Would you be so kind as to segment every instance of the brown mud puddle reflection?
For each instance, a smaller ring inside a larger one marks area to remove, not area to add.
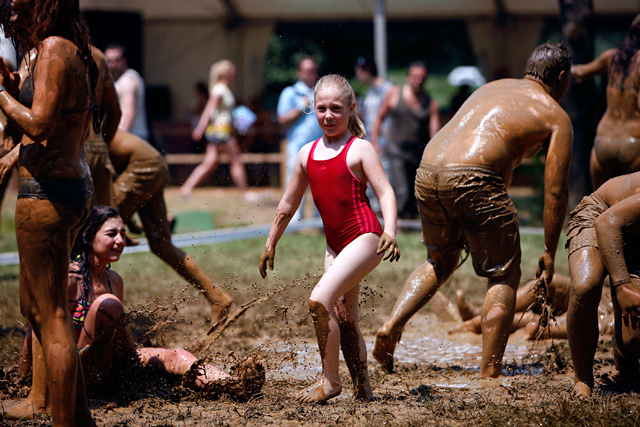
[[[448,334],[449,330],[456,326],[456,322],[444,322],[434,319],[421,318],[417,316],[408,325],[395,351],[395,366],[410,365],[427,365],[443,369],[450,368],[461,374],[466,371],[466,375],[445,375],[432,386],[446,388],[475,388],[507,385],[517,375],[538,375],[542,373],[543,367],[541,363],[536,363],[537,357],[544,353],[551,344],[550,340],[535,342],[525,340],[525,330],[517,331],[510,335],[504,358],[503,377],[497,380],[484,380],[472,374],[479,372],[482,350],[482,336],[471,333]],[[271,342],[270,349],[275,354],[289,353],[294,357],[278,357],[282,362],[268,373],[273,378],[287,378],[298,380],[313,381],[320,375],[321,369],[318,345],[311,339],[306,342]],[[370,371],[377,368],[377,362],[371,356],[376,337],[368,330],[365,337],[369,357],[368,362]],[[345,364],[341,354],[341,363]]]

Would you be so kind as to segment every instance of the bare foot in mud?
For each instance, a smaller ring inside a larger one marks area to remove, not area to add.
[[[588,385],[582,382],[578,382],[574,384],[573,389],[573,393],[577,398],[581,399],[585,399],[590,397],[592,393],[592,388]]]
[[[472,319],[479,314],[480,314],[476,308],[470,306],[466,300],[463,290],[458,289],[456,292],[456,300],[459,314],[463,321],[471,320]]]
[[[337,383],[337,386],[324,388],[326,387],[322,380],[317,383],[306,389],[296,394],[295,399],[302,403],[321,403],[327,401],[332,398],[337,396],[341,393],[342,389],[341,385]]]
[[[376,334],[376,340],[372,355],[378,362],[386,373],[392,374],[394,370],[394,365],[393,356],[398,339],[384,332],[381,328]]]
[[[28,398],[24,399],[7,406],[3,403],[0,407],[1,408],[0,415],[7,419],[16,420],[22,419],[25,420],[30,420],[34,418],[34,415],[41,413],[45,413],[50,414],[42,401],[40,404],[34,404],[34,402]]]

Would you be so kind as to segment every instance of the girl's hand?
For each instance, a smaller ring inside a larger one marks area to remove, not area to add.
[[[198,127],[194,129],[191,134],[192,140],[195,142],[199,142],[201,141],[203,137],[205,132],[200,129]]]
[[[378,254],[382,254],[389,250],[389,252],[383,257],[383,261],[389,259],[391,262],[399,260],[400,256],[400,251],[395,238],[388,234],[389,233],[384,232],[380,238],[379,241],[376,253]]]
[[[259,266],[259,270],[262,278],[266,278],[267,274],[266,272],[267,264],[269,265],[269,269],[273,271],[274,265],[275,247],[269,247],[265,246],[260,261]]]

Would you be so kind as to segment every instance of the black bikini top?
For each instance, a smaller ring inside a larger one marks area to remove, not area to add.
[[[19,102],[28,108],[32,107],[34,95],[34,82],[32,73],[35,68],[38,57],[36,54],[33,64],[24,80],[20,89],[19,98]],[[100,133],[102,118],[104,115],[104,108],[95,102],[92,102],[88,107],[77,109],[62,109],[60,113],[64,114],[83,113],[88,110],[91,110],[92,114],[92,125],[95,133]]]

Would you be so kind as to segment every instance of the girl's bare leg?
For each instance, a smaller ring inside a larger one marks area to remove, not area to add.
[[[352,380],[355,399],[370,400],[373,398],[367,364],[367,353],[364,339],[358,325],[358,304],[359,284],[340,297],[334,307],[334,311],[339,324],[342,352]]]
[[[230,156],[230,171],[233,182],[239,188],[243,194],[246,194],[248,190],[247,178],[245,166],[240,157],[240,150],[236,138],[232,137],[225,145]]]
[[[340,327],[333,308],[339,298],[355,288],[362,279],[379,264],[383,256],[376,254],[377,245],[379,238],[378,234],[368,233],[358,237],[352,242],[334,259],[327,260],[325,273],[312,292],[309,301],[309,307],[315,328],[322,362],[322,376],[320,381],[297,395],[298,400],[305,403],[319,403],[330,399],[340,394],[342,387],[339,381],[339,354],[341,338]],[[327,253],[327,258],[333,258],[331,253]]]
[[[205,156],[203,162],[195,168],[183,185],[180,190],[181,195],[186,198],[191,197],[193,189],[197,186],[209,175],[214,173],[218,166],[218,150],[215,144],[209,142],[206,147]]]
[[[143,366],[149,366],[163,369],[168,373],[178,375],[183,375],[187,373],[195,362],[197,362],[197,358],[191,353],[186,350],[182,349],[146,348],[137,349],[138,356]],[[204,364],[202,373],[197,376],[196,381],[196,385],[203,387],[208,383],[232,378],[232,376],[220,369],[210,364]]]

